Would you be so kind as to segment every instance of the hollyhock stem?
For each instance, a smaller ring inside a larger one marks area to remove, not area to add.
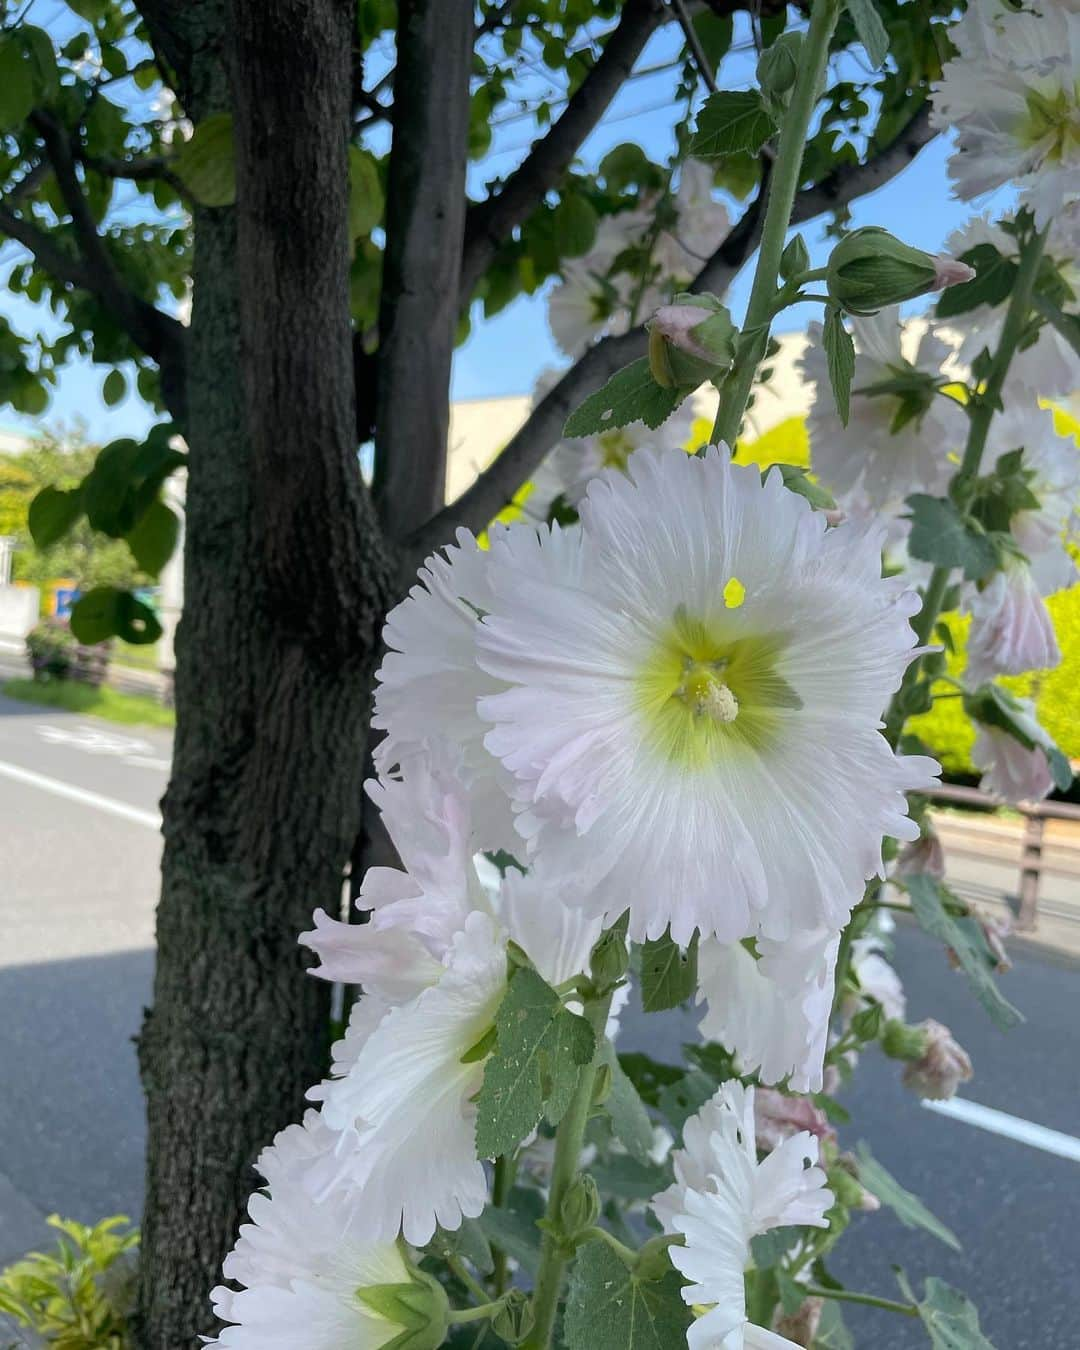
[[[734,366],[719,387],[720,401],[710,443],[735,444],[759,361],[762,357],[776,295],[780,264],[799,180],[808,130],[828,58],[829,44],[839,16],[839,0],[813,0],[810,22],[801,55],[798,75],[780,132],[778,151],[769,180],[767,201],[757,265]]]
[[[1029,320],[1034,287],[1042,259],[1047,231],[1029,238],[1022,251],[1015,283],[985,386],[971,412],[968,436],[960,468],[950,494],[961,507],[965,506],[980,469],[990,426],[1001,401],[1002,392],[1009,367]],[[927,643],[937,622],[952,575],[952,568],[935,566],[926,588],[922,607],[912,625],[920,646]],[[907,718],[903,710],[906,695],[918,680],[922,663],[919,657],[907,669],[899,691],[893,699],[886,721],[886,736],[894,746],[897,742]]]
[[[914,1305],[859,1292],[811,1286],[807,1286],[805,1293],[809,1296],[837,1300],[879,1308],[915,1318],[919,1315],[918,1308]]]
[[[571,1254],[558,1232],[559,1217],[563,1199],[577,1176],[585,1132],[591,1110],[599,1055],[612,998],[612,992],[585,1003],[584,1014],[594,1031],[597,1047],[592,1063],[582,1069],[572,1101],[557,1129],[555,1151],[546,1217],[556,1230],[544,1232],[541,1253],[541,1262],[533,1294],[534,1328],[523,1345],[523,1350],[549,1350],[566,1266]]]

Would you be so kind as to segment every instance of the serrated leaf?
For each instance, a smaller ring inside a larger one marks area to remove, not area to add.
[[[661,938],[644,942],[640,949],[640,989],[643,1009],[647,1012],[661,1011],[679,1006],[693,995],[697,986],[697,956],[698,940],[696,932],[685,953],[671,938],[669,929]]]
[[[960,260],[976,269],[976,276],[970,281],[949,287],[943,291],[937,303],[936,312],[939,318],[949,318],[965,313],[982,304],[994,306],[1004,303],[1013,290],[1018,270],[1017,262],[1000,254],[992,244],[985,243],[963,253]]]
[[[596,238],[598,222],[597,213],[587,198],[577,193],[564,197],[554,212],[553,224],[556,246],[561,257],[578,257],[587,253],[592,247]]]
[[[904,1294],[911,1302],[915,1303],[934,1350],[994,1350],[993,1344],[981,1332],[977,1309],[962,1293],[934,1276],[925,1280],[923,1301],[917,1299],[904,1272],[897,1269],[897,1280]]]
[[[923,1229],[956,1251],[961,1251],[961,1244],[953,1232],[930,1211],[917,1196],[907,1190],[879,1163],[874,1159],[865,1143],[860,1141],[856,1149],[859,1179],[863,1186],[883,1204],[892,1210],[903,1225],[909,1228]]]
[[[846,426],[849,418],[851,385],[855,368],[855,352],[853,339],[845,327],[838,307],[831,306],[826,309],[822,338],[826,356],[828,373],[835,403],[841,422]]]
[[[648,358],[641,358],[618,372],[598,391],[587,398],[568,418],[564,428],[564,436],[581,437],[619,428],[640,420],[651,428],[658,428],[671,414],[682,400],[683,395],[676,390],[662,388],[651,375]]]
[[[642,1164],[648,1164],[653,1143],[652,1122],[634,1085],[621,1066],[611,1041],[605,1041],[601,1054],[602,1061],[612,1069],[612,1088],[603,1106],[610,1118],[613,1131],[633,1159]]]
[[[951,501],[922,494],[914,494],[907,498],[912,524],[908,545],[910,554],[914,557],[947,568],[960,567],[968,580],[982,580],[998,566],[998,555],[991,538],[975,526],[974,522],[963,516]]]
[[[926,874],[913,874],[904,879],[915,918],[924,931],[937,938],[953,951],[973,991],[997,1026],[1006,1031],[1026,1019],[1001,993],[995,978],[992,958],[975,920],[958,920],[945,909],[945,899],[957,903],[956,898],[944,885]]]
[[[516,969],[496,1016],[497,1044],[485,1066],[483,1083],[477,1101],[476,1146],[480,1159],[508,1155],[537,1125],[543,1116],[556,1125],[568,1107],[582,1067],[591,1062],[595,1049],[595,1037],[587,1020],[564,1009],[555,991],[531,968]]]
[[[478,1219],[464,1218],[456,1230],[449,1231],[441,1227],[437,1228],[434,1238],[428,1245],[428,1249],[443,1257],[451,1255],[460,1257],[467,1261],[483,1276],[490,1275],[495,1268],[489,1242]]]
[[[803,1236],[804,1230],[796,1226],[782,1226],[768,1231],[751,1239],[751,1251],[754,1264],[761,1270],[776,1266],[798,1243]]]
[[[535,1275],[539,1266],[541,1235],[536,1223],[544,1217],[545,1207],[543,1199],[537,1191],[515,1186],[504,1206],[490,1206],[485,1209],[478,1222],[489,1242],[500,1249],[519,1264],[528,1275]]]
[[[855,26],[859,38],[867,52],[871,64],[876,70],[882,66],[888,54],[889,48],[889,36],[878,13],[873,0],[846,0],[847,7]]]
[[[132,529],[126,534],[125,538],[140,569],[156,577],[174,553],[179,536],[179,521],[175,513],[163,502],[156,500],[144,511]]]
[[[72,527],[83,512],[82,488],[63,490],[51,486],[46,486],[32,499],[28,513],[28,523],[32,539],[38,548],[47,549],[60,540]]]
[[[384,207],[384,196],[376,162],[370,154],[356,146],[349,146],[349,215],[350,237],[353,241],[367,235],[381,223]]]
[[[724,90],[711,95],[702,106],[690,147],[691,155],[706,159],[738,154],[756,155],[776,130],[776,122],[756,90],[740,91]]]
[[[233,136],[233,120],[231,114],[216,114],[199,123],[191,139],[185,143],[173,162],[173,171],[199,203],[209,207],[222,207],[232,205],[236,197],[235,154]]]
[[[681,1298],[681,1277],[672,1269],[659,1280],[638,1280],[606,1244],[592,1241],[580,1249],[572,1271],[564,1320],[564,1339],[566,1350],[670,1350],[685,1343],[686,1332],[694,1317]]]

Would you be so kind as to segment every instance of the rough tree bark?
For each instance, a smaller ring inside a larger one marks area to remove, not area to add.
[[[186,605],[177,640],[177,728],[173,777],[164,801],[165,845],[154,1002],[139,1042],[150,1135],[141,1271],[139,1334],[143,1350],[178,1350],[214,1327],[207,1300],[255,1179],[250,1166],[272,1131],[300,1117],[305,1090],[325,1068],[328,987],[304,977],[296,940],[315,904],[336,908],[344,865],[357,831],[371,667],[389,579],[377,528],[356,462],[348,290],[347,163],[349,68],[354,5],[346,0],[206,0],[185,10],[192,50],[191,99],[196,117],[230,105],[235,119],[238,191],[236,210],[199,210],[189,377]]]

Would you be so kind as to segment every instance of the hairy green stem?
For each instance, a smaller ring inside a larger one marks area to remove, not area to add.
[[[563,1198],[577,1177],[586,1127],[589,1119],[604,1033],[613,991],[585,1004],[584,1013],[596,1036],[596,1052],[591,1063],[581,1070],[572,1101],[557,1129],[555,1151],[546,1216],[555,1231],[546,1230],[543,1237],[540,1266],[533,1294],[534,1326],[522,1350],[549,1350],[566,1267],[571,1253],[557,1231]]]
[[[513,1159],[501,1156],[495,1163],[493,1189],[493,1204],[501,1208],[506,1206],[513,1183],[515,1169]],[[505,1291],[508,1277],[507,1256],[505,1251],[496,1245],[493,1249],[493,1282],[496,1295],[502,1295]]]
[[[471,1323],[490,1318],[497,1314],[503,1306],[503,1299],[470,1308],[459,1310],[451,1310],[448,1316],[449,1325],[458,1325]]]
[[[777,290],[780,264],[798,185],[808,130],[827,63],[830,41],[839,16],[839,0],[813,0],[809,27],[800,56],[798,76],[781,127],[777,154],[771,174],[758,259],[742,332],[739,337],[735,364],[719,386],[720,402],[710,441],[734,446],[740,428],[759,361],[763,356]]]
[[[1027,241],[1022,251],[1016,280],[984,389],[978,393],[970,412],[969,431],[961,464],[951,494],[961,509],[967,505],[980,469],[990,426],[998,408],[1010,364],[1027,326],[1033,304],[1033,289],[1039,270],[1046,238],[1046,231]],[[922,607],[912,624],[919,646],[928,642],[941,611],[952,575],[952,568],[936,566],[926,587]],[[919,678],[922,661],[918,657],[907,669],[899,691],[893,698],[886,721],[886,737],[895,747],[902,732],[906,717],[904,710],[905,698]]]
[[[808,1296],[847,1302],[874,1307],[901,1314],[910,1317],[919,1317],[919,1312],[916,1305],[883,1298],[869,1294],[807,1285],[806,1292]]]
[[[621,1242],[612,1234],[599,1226],[594,1226],[585,1231],[582,1237],[585,1241],[598,1240],[603,1242],[631,1269],[637,1264],[638,1252]]]
[[[489,1298],[489,1293],[479,1281],[473,1277],[461,1259],[449,1253],[445,1258],[447,1266],[459,1281],[485,1304]]]

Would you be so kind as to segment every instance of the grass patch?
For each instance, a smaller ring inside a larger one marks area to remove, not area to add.
[[[171,728],[175,723],[175,712],[147,696],[126,694],[107,687],[96,688],[68,680],[41,682],[30,679],[13,679],[3,684],[0,690],[5,696],[46,707],[95,716],[123,725],[147,725]]]
[[[151,644],[130,644],[119,638],[113,638],[110,653],[110,659],[112,663],[136,669],[157,671],[159,667],[157,643]]]

